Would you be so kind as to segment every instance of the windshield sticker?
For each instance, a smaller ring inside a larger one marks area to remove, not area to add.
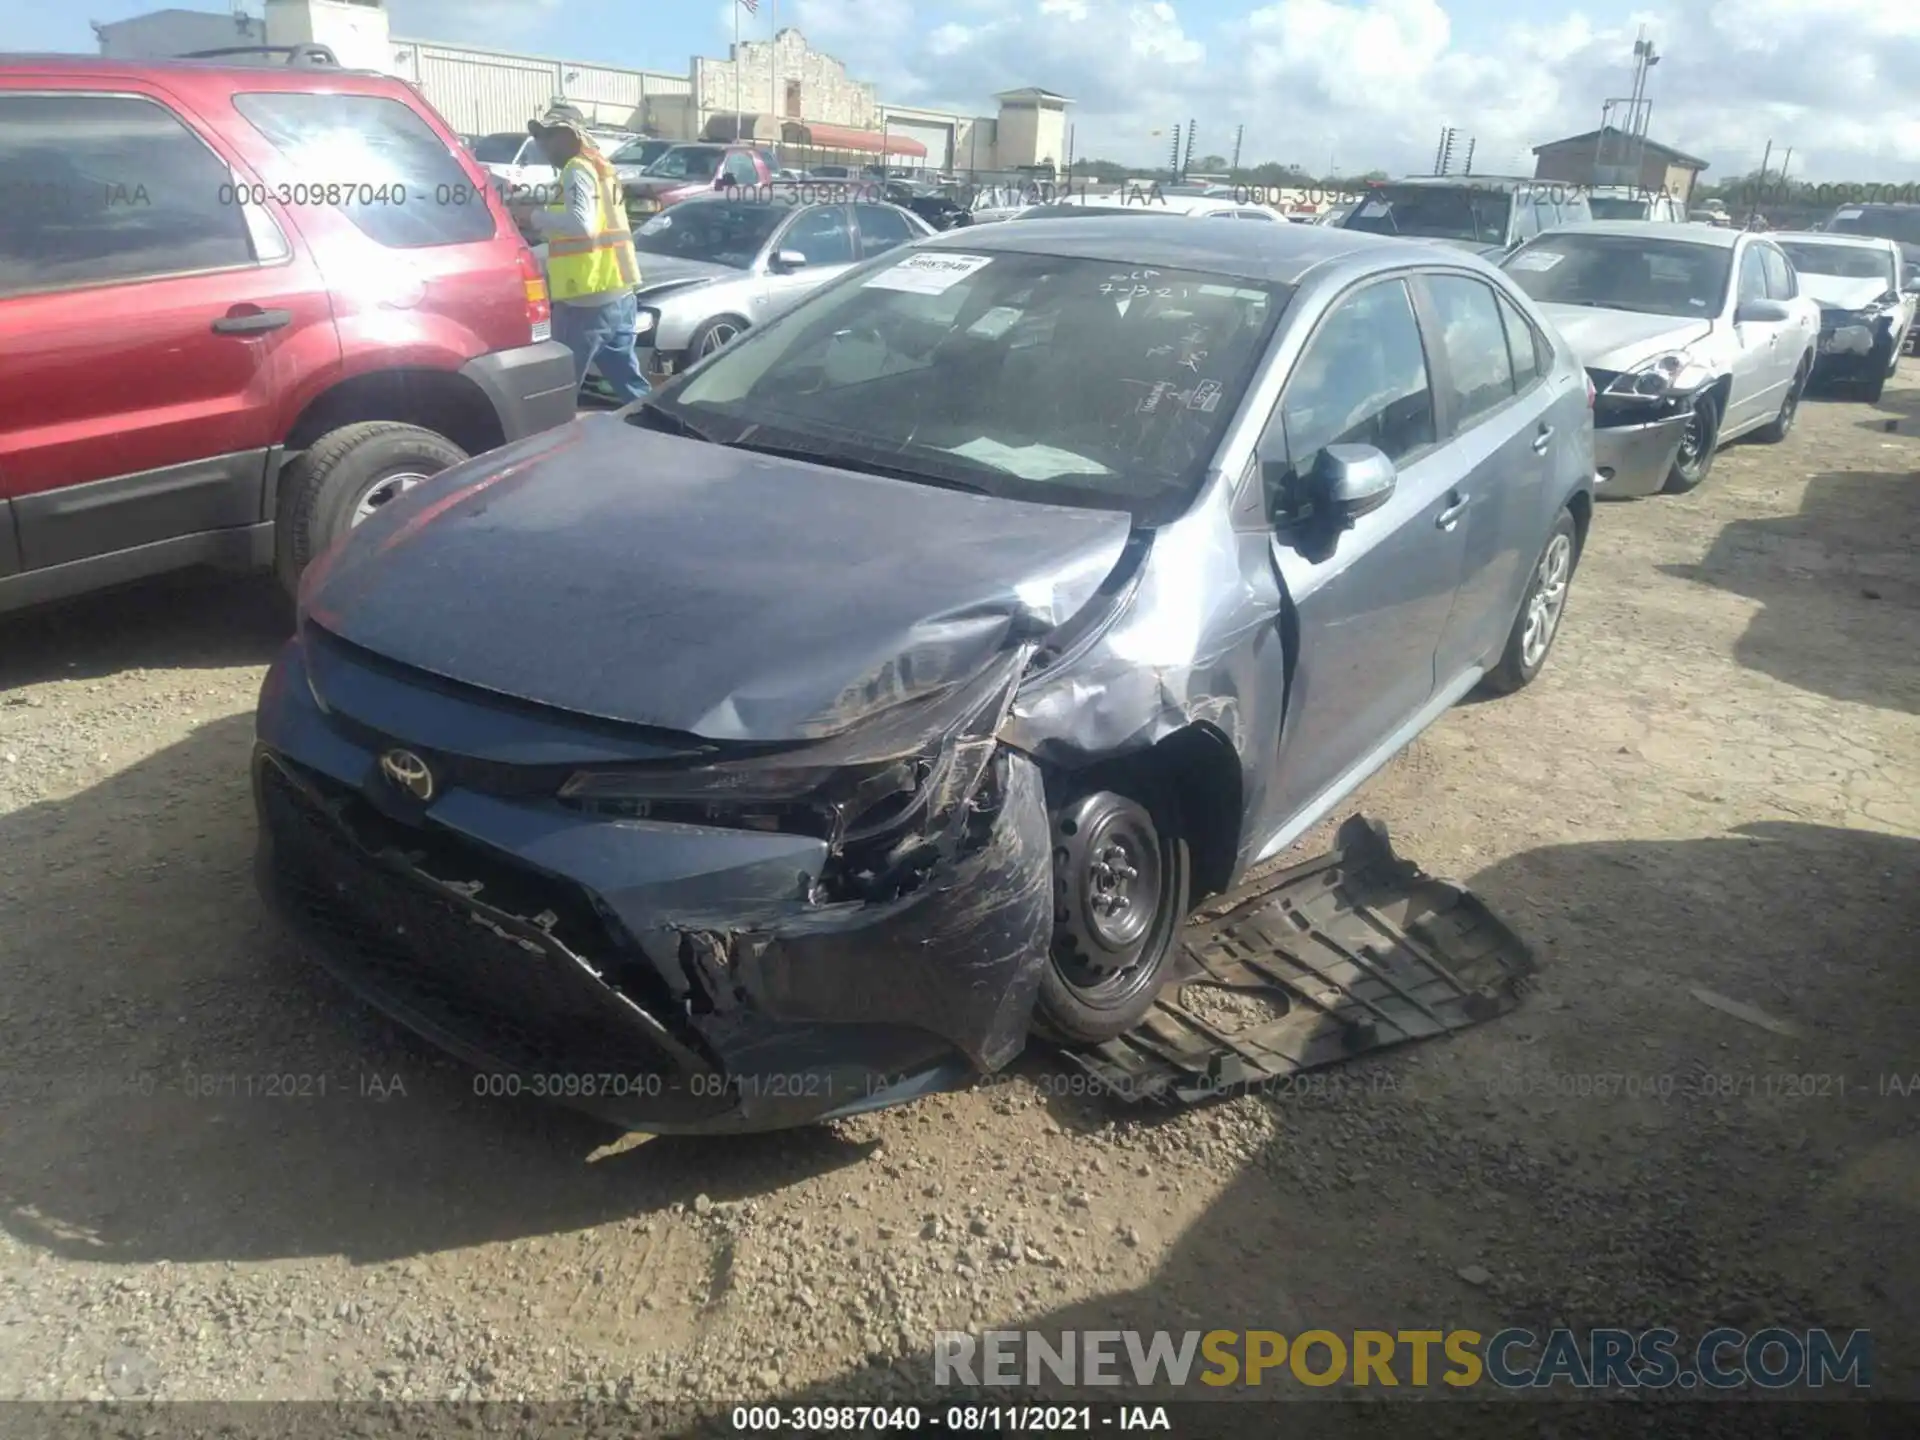
[[[1022,311],[1017,308],[1008,306],[999,306],[991,309],[977,319],[968,329],[968,334],[990,339],[997,339],[1004,335],[1022,319]]]
[[[911,256],[865,281],[862,288],[877,288],[921,295],[939,295],[992,262],[989,256],[927,252]]]
[[[1507,264],[1509,271],[1542,272],[1550,270],[1560,263],[1565,257],[1564,252],[1540,251],[1530,251],[1516,256]]]
[[[1860,218],[1863,212],[1860,208],[1845,208],[1838,211],[1834,218],[1838,220],[1851,220]]]
[[[1023,479],[1043,481],[1065,476],[1109,475],[1113,473],[1105,466],[1087,457],[1046,445],[1032,444],[1017,448],[983,436],[963,445],[949,448],[950,453],[986,464]]]
[[[1387,201],[1371,201],[1363,205],[1359,212],[1361,218],[1381,218],[1388,214],[1390,207]]]
[[[1221,398],[1222,388],[1218,381],[1202,380],[1192,391],[1187,402],[1187,408],[1204,413],[1213,413],[1218,407]]]

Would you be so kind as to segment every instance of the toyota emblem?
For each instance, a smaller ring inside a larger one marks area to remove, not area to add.
[[[380,759],[381,771],[391,783],[422,803],[430,800],[434,792],[434,778],[426,762],[415,753],[404,749],[392,749],[383,754]]]

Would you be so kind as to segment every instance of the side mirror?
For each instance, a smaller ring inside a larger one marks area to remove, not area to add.
[[[1361,444],[1339,444],[1325,447],[1316,465],[1313,479],[1320,503],[1329,519],[1341,528],[1349,528],[1356,519],[1385,505],[1394,493],[1398,471],[1386,454],[1373,446]]]
[[[777,273],[789,273],[804,268],[809,262],[804,253],[793,249],[781,249],[772,256],[770,268]]]
[[[1734,318],[1736,324],[1758,324],[1781,323],[1791,319],[1791,312],[1785,303],[1769,299],[1752,299],[1739,303]]]

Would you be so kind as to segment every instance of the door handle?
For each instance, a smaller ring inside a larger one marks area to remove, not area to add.
[[[1452,502],[1436,516],[1436,527],[1447,531],[1452,528],[1470,504],[1470,495],[1455,491],[1451,498]]]
[[[1543,425],[1532,443],[1534,453],[1542,455],[1546,454],[1555,432],[1553,427]]]
[[[213,321],[211,329],[215,332],[226,334],[235,333],[244,334],[259,333],[283,328],[291,322],[292,316],[290,311],[282,309],[269,310],[257,310],[250,313],[229,314]]]

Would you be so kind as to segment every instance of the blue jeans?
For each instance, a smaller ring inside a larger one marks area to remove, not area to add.
[[[632,401],[650,392],[651,387],[642,370],[636,354],[637,300],[629,293],[599,305],[587,306],[555,302],[551,308],[554,337],[567,345],[574,355],[577,386],[585,380],[589,366],[595,363],[600,374],[623,400]]]

